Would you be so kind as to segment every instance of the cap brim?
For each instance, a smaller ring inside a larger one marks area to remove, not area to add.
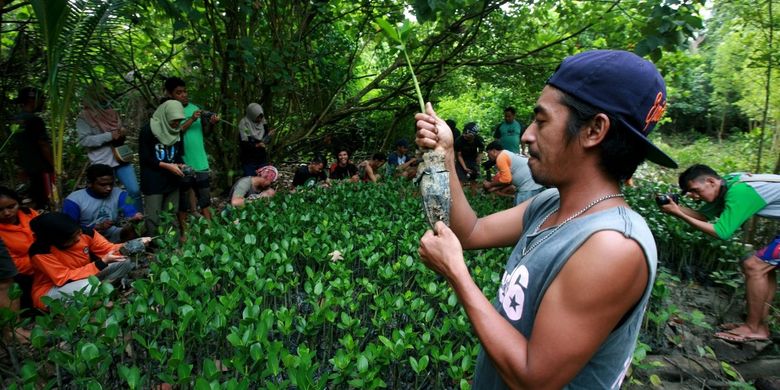
[[[678,164],[669,156],[654,144],[643,134],[621,119],[617,119],[626,127],[631,130],[632,134],[644,143],[647,151],[646,159],[659,165],[670,168],[678,168]]]

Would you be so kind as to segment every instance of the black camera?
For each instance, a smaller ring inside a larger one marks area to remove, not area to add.
[[[668,204],[673,201],[675,204],[679,204],[680,196],[679,194],[673,193],[669,193],[667,194],[663,194],[656,196],[655,200],[658,205],[661,206]]]
[[[215,112],[207,111],[202,111],[200,118],[205,121],[210,121],[212,117],[216,115],[216,113]]]
[[[189,176],[194,177],[195,175],[195,170],[191,167],[187,165],[183,165],[181,170],[184,175],[185,176]]]

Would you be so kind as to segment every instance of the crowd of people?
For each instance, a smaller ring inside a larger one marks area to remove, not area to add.
[[[566,58],[547,82],[534,108],[534,120],[527,129],[518,123],[514,107],[504,109],[504,120],[492,129],[493,140],[486,145],[477,122],[466,123],[461,134],[454,120],[441,120],[430,104],[416,117],[418,154],[411,154],[408,141],[399,138],[390,154],[375,153],[363,161],[352,161],[352,150],[336,148],[331,166],[321,153],[295,169],[290,191],[332,186],[342,182],[377,182],[387,175],[414,179],[423,149],[444,149],[452,197],[450,226],[439,223],[421,238],[419,253],[427,266],[445,277],[458,297],[482,345],[477,364],[474,388],[543,387],[618,388],[632,359],[635,344],[655,278],[657,255],[654,239],[644,219],[627,205],[620,188],[645,159],[673,169],[678,165],[647,138],[666,108],[666,85],[653,64],[629,52],[596,49]],[[87,92],[77,121],[78,143],[87,150],[91,165],[86,172],[87,186],[68,195],[60,212],[40,213],[23,205],[19,194],[0,186],[0,307],[46,309],[47,299],[61,299],[77,291],[88,291],[90,275],[107,282],[124,279],[133,267],[126,254],[148,245],[160,226],[163,211],[177,214],[182,239],[190,213],[212,219],[210,169],[203,138],[221,118],[190,102],[185,82],[175,77],[165,80],[165,96],[138,135],[140,181],[122,149],[128,133],[100,85]],[[722,177],[705,165],[693,165],[679,176],[681,193],[706,203],[699,211],[679,205],[676,197],[659,207],[700,231],[727,240],[752,215],[780,219],[780,176],[738,173]],[[252,102],[237,127],[242,176],[232,187],[227,208],[239,208],[254,200],[274,197],[280,173],[270,162],[268,150],[274,134],[261,105]],[[744,323],[727,324],[714,336],[734,343],[769,339],[768,314],[776,289],[776,271],[780,263],[780,236],[743,261],[747,295],[747,318]],[[46,204],[52,168],[44,122],[34,114],[42,109],[43,95],[28,87],[20,92],[20,152],[41,157],[35,163],[21,166],[30,179],[30,196],[36,205]],[[491,303],[476,285],[463,258],[463,249],[514,246],[505,268],[496,299]],[[514,198],[514,207],[479,219],[464,196],[464,187],[480,185],[487,192]],[[23,289],[22,299],[12,302],[7,293],[14,282]]]
[[[11,188],[0,187],[0,256],[3,260],[0,266],[0,305],[16,308],[46,310],[45,298],[58,299],[88,287],[87,278],[95,274],[100,280],[118,280],[127,276],[132,267],[120,250],[130,243],[148,244],[159,233],[164,213],[175,214],[180,241],[185,239],[188,219],[193,215],[209,219],[213,216],[210,165],[205,140],[214,125],[221,120],[219,116],[190,101],[186,82],[177,76],[164,80],[162,98],[149,119],[139,128],[137,145],[128,143],[129,132],[104,85],[95,81],[86,89],[75,125],[78,146],[85,150],[89,163],[85,171],[86,185],[64,197],[60,212],[52,212],[53,158],[44,121],[36,114],[43,110],[45,99],[41,90],[29,87],[21,89],[17,100],[22,111],[14,121],[20,128],[15,142],[18,147],[20,166],[29,180],[27,203]],[[527,165],[527,157],[504,149],[502,144],[516,149],[523,128],[514,119],[515,108],[507,107],[505,120],[494,128],[495,141],[486,148],[476,123],[468,122],[455,142],[458,162],[456,169],[458,179],[465,185],[477,183],[482,160],[495,163],[498,173],[483,183],[484,191],[524,199],[540,191],[542,187],[534,183]],[[384,177],[416,178],[422,152],[412,153],[407,139],[397,139],[390,154],[372,153],[369,158],[354,161],[347,146],[332,145],[334,161],[329,166],[325,155],[317,154],[307,163],[295,168],[289,192],[352,182],[376,183]],[[237,125],[239,158],[243,175],[230,188],[225,213],[256,200],[275,196],[280,172],[270,162],[268,148],[275,134],[260,103],[250,103]],[[24,291],[20,300],[9,302],[5,293],[14,281]],[[135,169],[134,150],[137,150],[139,173]],[[451,127],[457,132],[455,120],[449,120]]]

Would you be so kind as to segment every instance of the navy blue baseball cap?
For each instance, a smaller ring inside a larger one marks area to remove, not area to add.
[[[648,139],[649,134],[663,115],[667,107],[665,81],[653,64],[630,52],[611,50],[592,50],[565,58],[546,83],[603,111],[624,125],[646,145],[648,160],[666,167],[677,168],[677,163]]]

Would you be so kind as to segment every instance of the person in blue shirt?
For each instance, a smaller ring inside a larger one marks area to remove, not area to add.
[[[115,179],[112,167],[105,164],[93,164],[87,170],[87,187],[73,192],[63,201],[63,212],[79,223],[82,227],[95,229],[112,242],[117,243],[123,242],[136,237],[133,224],[122,224],[122,220],[137,221],[143,219],[143,215],[137,208],[133,200],[126,191],[115,186]]]

